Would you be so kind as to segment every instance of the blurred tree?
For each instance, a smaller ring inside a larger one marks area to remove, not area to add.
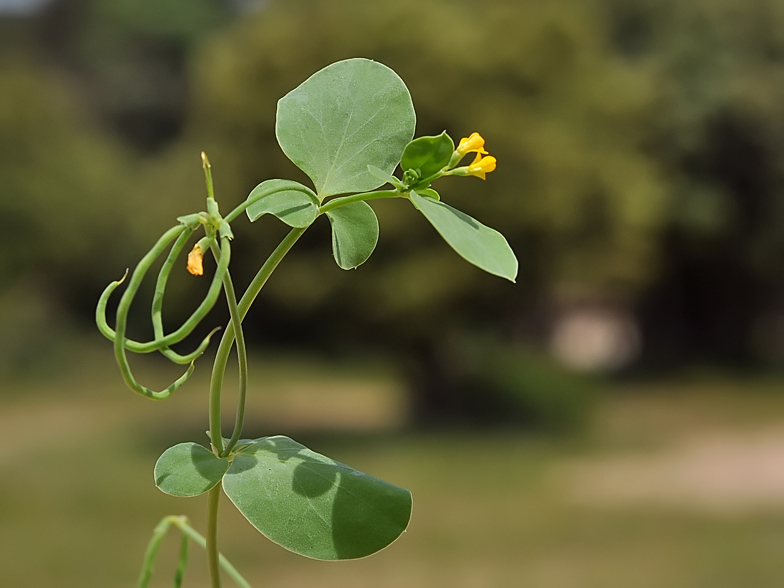
[[[122,238],[127,232],[122,214],[126,209],[122,201],[128,181],[127,159],[122,149],[92,128],[89,117],[77,106],[70,88],[64,80],[35,61],[17,56],[0,58],[0,213],[4,220],[3,231],[4,256],[0,257],[0,325],[3,331],[0,370],[15,363],[17,358],[30,353],[39,356],[41,339],[52,334],[46,327],[52,317],[51,309],[71,306],[83,297],[86,284],[95,283],[94,272],[100,268],[108,272],[105,260],[123,249]]]
[[[471,3],[439,1],[422,3],[406,0],[380,5],[347,0],[275,2],[222,35],[203,51],[195,66],[194,101],[182,149],[192,154],[205,147],[212,155],[219,193],[232,199],[245,194],[258,182],[268,177],[301,177],[278,149],[274,136],[275,101],[317,69],[335,60],[363,54],[395,68],[411,89],[419,117],[418,133],[431,135],[446,129],[457,139],[479,129],[500,166],[485,185],[447,179],[439,187],[445,199],[506,234],[523,262],[518,286],[482,274],[458,258],[419,217],[400,202],[377,203],[382,230],[379,249],[359,273],[346,275],[331,264],[327,232],[314,230],[269,284],[267,296],[275,311],[254,319],[270,334],[294,333],[293,341],[314,336],[322,347],[373,344],[406,351],[414,380],[420,383],[419,416],[467,412],[446,377],[451,361],[442,342],[449,334],[500,325],[500,339],[513,339],[540,300],[603,295],[609,291],[624,300],[649,281],[658,266],[658,236],[667,220],[668,191],[654,159],[642,149],[657,94],[650,71],[615,57],[600,14],[592,3],[572,0],[545,3],[509,1],[487,2],[479,12]],[[279,237],[278,228],[253,227],[261,251]],[[342,318],[349,307],[363,320],[347,325]]]
[[[39,30],[42,43],[51,57],[77,77],[90,104],[107,126],[142,153],[154,152],[178,136],[187,110],[190,94],[188,65],[193,48],[231,19],[231,3],[227,0],[59,0],[51,5],[40,19]]]
[[[614,40],[629,61],[655,70],[662,83],[657,114],[649,148],[671,179],[674,197],[668,215],[671,219],[663,243],[665,272],[643,298],[642,308],[651,359],[656,365],[700,358],[707,360],[741,360],[750,358],[750,337],[761,314],[784,314],[784,79],[784,5],[777,1],[701,0],[694,2],[613,0],[609,4]]]
[[[508,235],[522,262],[519,284],[514,287],[464,264],[403,202],[374,202],[383,230],[378,250],[360,272],[345,274],[331,262],[326,220],[310,231],[265,290],[268,313],[253,317],[258,341],[308,342],[321,349],[406,349],[402,362],[419,388],[419,415],[472,413],[481,394],[511,388],[494,382],[488,354],[448,343],[493,331],[485,340],[500,342],[540,340],[560,308],[585,299],[638,308],[644,321],[645,353],[671,363],[696,357],[734,359],[746,357],[751,328],[765,312],[784,316],[784,201],[781,196],[784,167],[784,5],[773,0],[570,0],[494,0],[481,4],[457,1],[365,3],[358,0],[271,0],[235,21],[240,2],[225,0],[62,0],[36,25],[49,57],[48,65],[6,51],[20,34],[15,22],[0,31],[0,172],[4,180],[0,208],[14,221],[5,233],[20,253],[2,260],[2,289],[24,275],[60,281],[71,304],[87,315],[104,277],[129,263],[176,215],[202,208],[203,190],[197,153],[206,148],[213,160],[219,197],[225,209],[237,203],[257,183],[272,176],[304,179],[279,150],[274,137],[275,102],[309,75],[334,60],[363,55],[391,65],[410,86],[419,117],[418,134],[482,132],[500,167],[486,181],[445,179],[439,188],[445,199]],[[233,260],[234,272],[245,279],[286,230],[270,221],[237,228],[253,244]],[[95,278],[95,251],[110,257],[110,247],[122,247],[110,269]],[[106,126],[142,159],[136,160],[96,128]],[[477,359],[463,385],[454,384],[473,354]],[[348,324],[342,319],[349,308],[363,320]],[[174,292],[172,312],[187,309]]]

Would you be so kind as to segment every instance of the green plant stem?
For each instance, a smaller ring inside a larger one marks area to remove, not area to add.
[[[209,491],[208,498],[208,515],[206,541],[206,549],[208,557],[208,563],[212,588],[221,588],[220,569],[220,558],[217,543],[218,513],[222,484],[219,483]]]
[[[237,348],[237,354],[239,374],[239,384],[236,417],[234,430],[224,453],[230,452],[238,441],[243,427],[247,392],[248,369],[247,353],[242,326],[242,319],[239,314],[234,286],[228,270],[224,278],[224,288],[231,319],[230,327],[234,332]],[[214,256],[218,256],[217,248],[213,246],[212,251]]]
[[[246,210],[251,205],[260,200],[276,193],[293,191],[305,194],[313,199],[315,205],[318,203],[318,198],[314,192],[308,188],[292,181],[283,185],[268,188],[261,191],[248,198],[239,205],[224,217],[225,221],[230,223]]]
[[[233,447],[229,448],[224,447],[222,435],[221,418],[221,396],[222,384],[229,356],[235,337],[233,323],[229,323],[222,336],[215,358],[210,386],[209,412],[210,438],[215,451],[220,456],[226,456]],[[259,270],[239,302],[237,308],[240,322],[243,320],[253,302],[271,274],[300,237],[305,232],[306,228],[296,228],[291,230],[271,254]],[[238,439],[241,435],[241,423],[237,423],[231,439]]]
[[[207,156],[205,152],[202,152],[201,154],[203,170],[204,170],[207,191],[208,193],[208,200],[215,200],[214,195],[214,191],[212,175],[211,170],[211,165]]]
[[[183,534],[181,541],[180,555],[174,579],[173,588],[181,588],[188,562],[189,546],[189,540],[187,535]]]
[[[383,190],[356,194],[332,199],[320,207],[319,208],[319,215],[338,207],[355,202],[373,199],[390,198],[402,196],[402,193],[396,190]]]
[[[153,531],[153,535],[148,545],[145,555],[141,574],[137,583],[137,588],[146,588],[148,585],[154,571],[155,559],[166,532],[172,521],[167,517],[160,521]]]
[[[190,526],[187,517],[171,515],[163,518],[155,528],[153,534],[146,551],[141,574],[137,584],[137,588],[146,588],[151,580],[155,565],[155,561],[161,544],[169,528],[173,525],[180,530],[183,535],[183,540],[189,539],[206,550],[207,539]],[[219,562],[224,571],[242,588],[251,588],[249,584],[223,555],[219,553]],[[181,578],[184,571],[185,557],[183,544],[181,545],[180,558],[176,572],[175,578]]]
[[[182,533],[186,535],[201,547],[206,550],[206,539],[189,525],[186,517],[169,517],[174,525],[178,527]],[[249,584],[239,573],[229,561],[221,554],[219,554],[219,563],[226,573],[242,588],[251,588]]]
[[[209,413],[210,431],[210,438],[216,454],[222,457],[227,456],[235,446],[241,436],[245,409],[244,393],[238,403],[234,430],[228,444],[224,446],[221,421],[221,399],[222,385],[230,353],[236,334],[234,326],[235,322],[240,325],[249,309],[273,271],[305,231],[306,227],[292,229],[271,254],[260,269],[238,303],[237,308],[238,321],[232,315],[232,320],[224,331],[214,361],[210,387]],[[352,195],[331,200],[319,209],[320,214],[341,206],[361,200],[398,197],[402,195],[396,190],[386,190]],[[229,215],[235,217],[248,205],[244,202]],[[230,313],[232,304],[229,300]]]

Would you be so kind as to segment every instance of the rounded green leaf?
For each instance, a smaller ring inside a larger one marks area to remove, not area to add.
[[[265,214],[272,214],[291,227],[302,228],[309,226],[318,216],[318,198],[309,188],[297,182],[289,180],[271,179],[263,182],[255,187],[248,196],[248,201],[253,201],[245,211],[252,223]]]
[[[364,200],[344,205],[326,212],[332,227],[332,238],[333,254],[338,265],[343,269],[354,269],[366,261],[372,253],[377,243],[379,234],[379,227],[377,218],[372,208]]]
[[[213,488],[221,479],[228,469],[229,463],[227,459],[219,458],[203,446],[192,442],[187,442],[176,445],[166,450],[159,458],[154,469],[155,484],[163,492],[174,496],[187,497],[197,496]]]
[[[444,132],[437,136],[423,136],[412,141],[405,147],[401,161],[401,169],[406,170],[419,170],[421,178],[427,178],[435,174],[448,165],[455,149],[453,140]]]
[[[444,239],[458,254],[471,263],[487,272],[507,279],[514,282],[518,272],[518,260],[502,234],[480,223],[468,215],[434,198],[424,197],[413,191],[409,194],[412,202]]]
[[[377,62],[359,58],[337,62],[319,71],[278,101],[276,123],[276,135],[283,152],[312,179],[320,198],[336,194],[371,191],[384,183],[367,171],[369,164],[391,175],[399,161],[404,148],[414,135],[415,115],[412,101],[406,86],[393,70]]]
[[[410,520],[412,501],[409,491],[358,471],[317,453],[286,437],[277,436],[258,439],[236,455],[223,483],[225,492],[243,515],[263,534],[274,542],[289,550],[314,559],[327,560],[355,559],[370,555],[386,547],[404,532]]]

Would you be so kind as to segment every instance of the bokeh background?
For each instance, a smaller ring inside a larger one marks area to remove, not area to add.
[[[784,3],[773,0],[428,0],[0,0],[0,431],[0,586],[133,586],[150,530],[164,514],[186,514],[203,527],[205,500],[167,498],[152,486],[152,464],[165,447],[183,440],[205,441],[207,358],[188,385],[165,403],[153,403],[124,389],[107,343],[94,333],[93,308],[102,288],[132,266],[176,217],[205,207],[199,151],[210,154],[219,202],[229,211],[265,178],[303,178],[279,150],[274,137],[275,101],[314,72],[335,60],[360,56],[379,60],[397,71],[411,90],[418,117],[417,134],[481,132],[500,165],[486,180],[445,178],[438,187],[444,199],[505,234],[522,264],[517,285],[482,273],[458,258],[412,208],[401,202],[373,202],[382,227],[379,247],[358,271],[343,272],[332,261],[327,223],[317,222],[276,272],[246,322],[252,357],[248,434],[289,434],[321,452],[414,491],[414,518],[408,533],[387,551],[364,561],[328,564],[300,559],[267,542],[225,505],[222,548],[255,586],[582,587],[780,587],[784,581],[784,21]],[[232,273],[241,289],[286,230],[273,220],[237,224]],[[167,293],[166,322],[175,325],[190,313],[205,285],[186,275],[183,265]],[[160,386],[175,373],[165,362],[146,357],[134,364],[146,382]],[[194,549],[186,586],[208,586],[203,555]],[[163,554],[156,586],[169,585],[174,540]],[[138,307],[131,326],[134,334],[149,336],[146,309]],[[218,307],[198,335],[227,320]]]

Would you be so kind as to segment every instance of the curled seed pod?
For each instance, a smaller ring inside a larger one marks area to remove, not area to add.
[[[221,253],[218,262],[218,266],[207,294],[195,311],[180,327],[170,334],[155,338],[148,342],[141,342],[125,339],[125,345],[128,350],[137,353],[148,353],[164,349],[181,341],[191,334],[201,321],[213,307],[220,293],[223,278],[228,268],[230,260],[230,249],[226,247],[221,247]],[[142,259],[133,272],[128,288],[121,299],[118,309],[118,325],[121,311],[126,314],[143,278],[150,266],[160,254],[160,249],[155,255],[151,256],[156,249],[157,245]],[[116,340],[116,332],[109,327],[105,317],[105,309],[109,296],[120,283],[112,283],[107,287],[99,300],[96,316],[96,321],[102,333],[112,340]],[[209,335],[202,343],[205,348],[209,341]],[[164,245],[171,241],[173,236]],[[183,230],[183,227],[176,227]]]
[[[132,273],[130,282],[118,305],[114,341],[115,357],[125,382],[133,391],[153,399],[165,399],[189,378],[195,368],[192,363],[184,374],[163,391],[155,391],[139,384],[134,377],[127,359],[125,336],[128,313],[133,300],[146,273],[154,262],[171,242],[187,229],[181,225],[166,232],[142,259]],[[198,308],[184,324],[172,334],[157,339],[149,344],[150,350],[160,350],[183,339],[194,329],[215,303],[230,261],[230,247],[221,247],[219,255],[218,267],[207,295]],[[148,344],[139,346],[146,350]]]
[[[186,230],[178,238],[161,270],[155,292],[152,311],[155,334],[155,340],[163,339],[163,328],[160,316],[163,294],[168,277],[167,266],[169,272],[175,260],[188,238],[192,234],[192,230]],[[203,354],[210,342],[211,338],[221,327],[216,327],[204,338],[193,352],[183,355],[177,353],[166,347],[157,348],[150,344],[156,341],[144,343],[125,338],[124,345],[127,350],[136,353],[148,353],[159,351],[172,362],[180,365],[189,364]],[[115,332],[109,325],[106,319],[106,307],[111,294],[124,282],[128,275],[128,269],[120,280],[110,283],[101,294],[96,307],[96,323],[100,332],[108,339],[114,341],[116,336]]]
[[[181,252],[194,231],[189,227],[178,236],[159,272],[152,303],[151,316],[154,332],[154,339],[158,340],[164,337],[162,314],[163,297],[169,276]],[[187,364],[201,356],[209,344],[211,336],[220,328],[218,327],[210,332],[194,351],[186,355],[181,355],[166,347],[159,350],[161,354],[171,361],[178,364]]]

